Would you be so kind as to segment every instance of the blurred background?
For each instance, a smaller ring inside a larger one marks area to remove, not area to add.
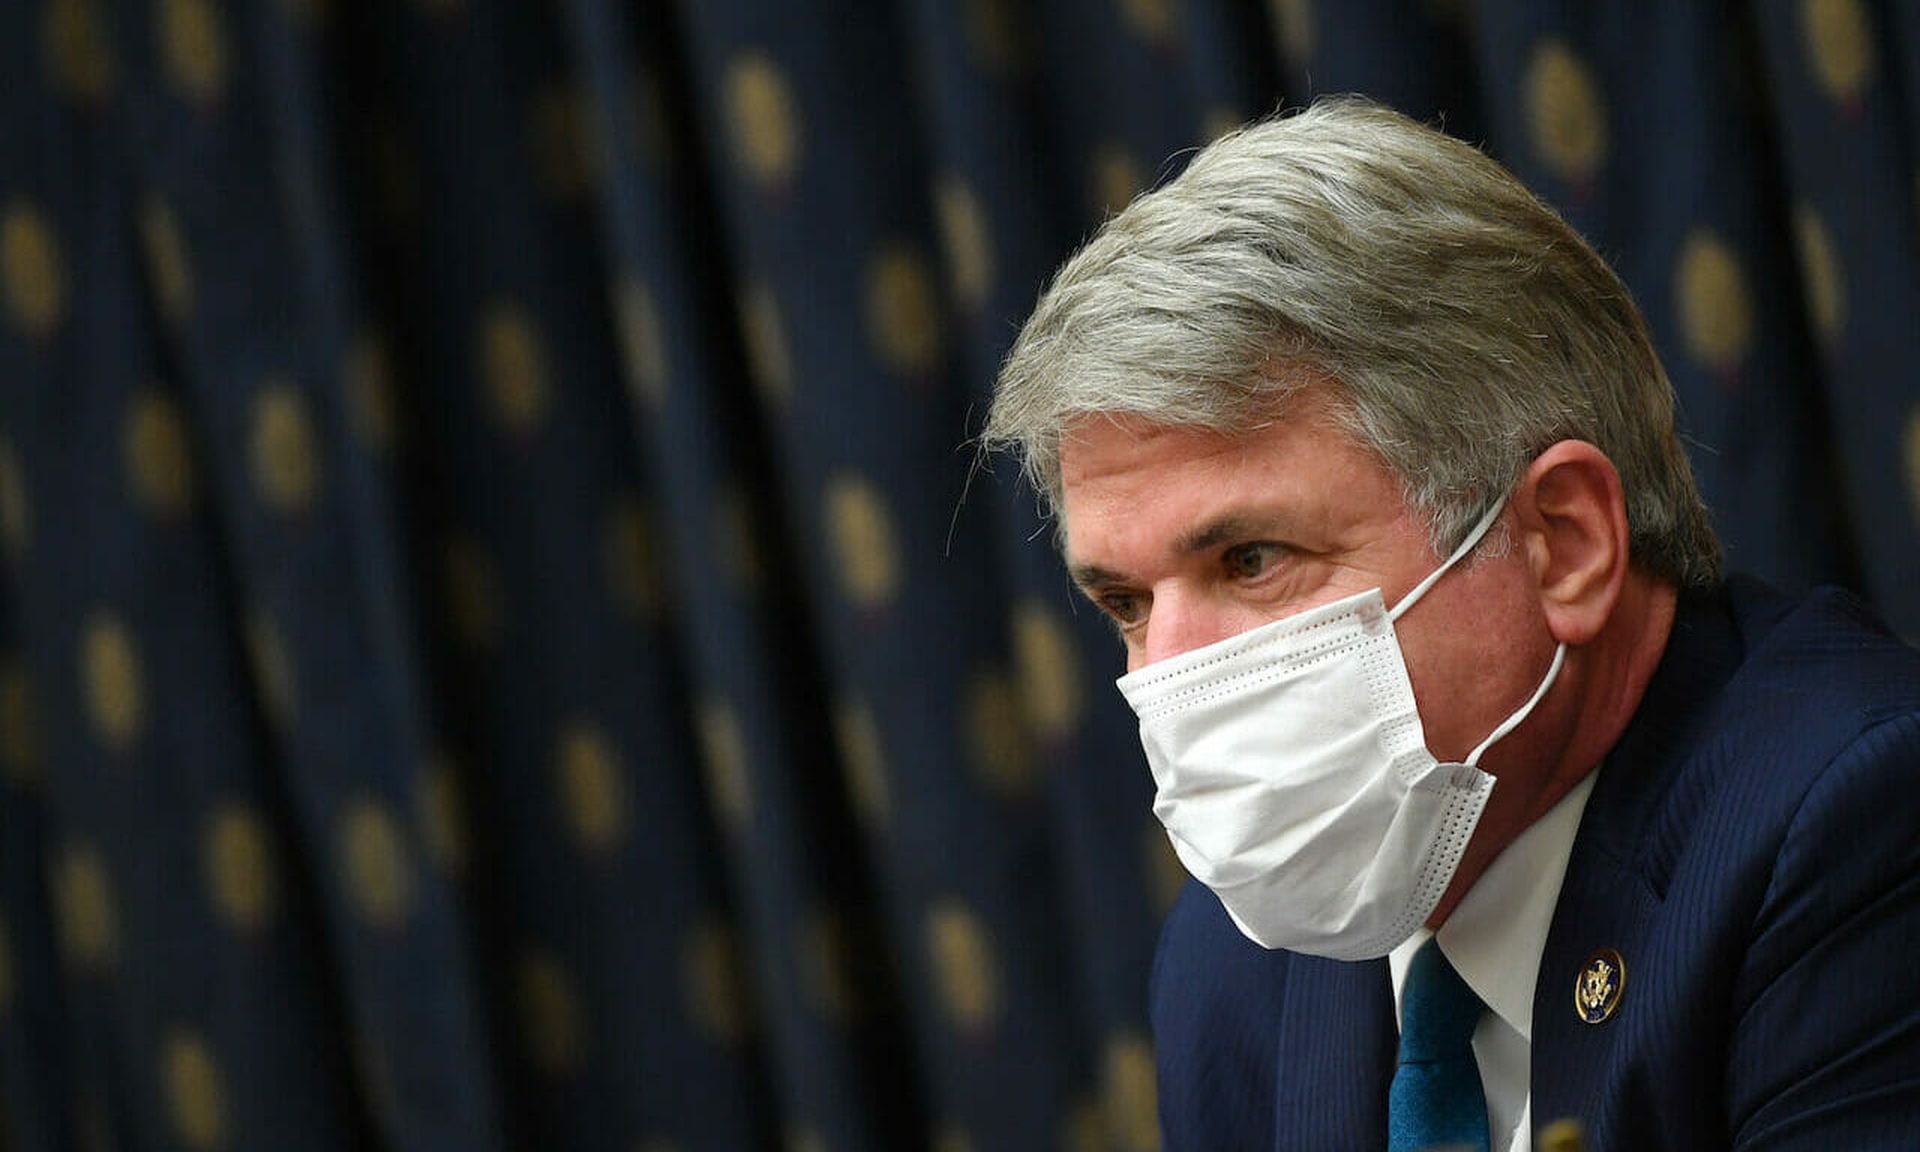
[[[1488,147],[1592,237],[1636,292],[1680,394],[1687,439],[1733,566],[1796,588],[1831,580],[1858,588],[1909,638],[1920,634],[1920,12],[1913,0],[1273,0],[8,0],[0,24],[0,1150],[268,1149],[1013,1152],[1158,1149],[1145,986],[1158,919],[1183,878],[1156,823],[1130,717],[1111,686],[1120,651],[1058,573],[1048,531],[1006,462],[975,475],[974,436],[997,363],[1051,268],[1108,215],[1231,124],[1328,92],[1363,91]]]

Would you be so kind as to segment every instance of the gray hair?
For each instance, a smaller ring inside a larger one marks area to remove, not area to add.
[[[1633,561],[1678,586],[1707,586],[1720,579],[1719,547],[1675,431],[1673,392],[1626,287],[1571,227],[1495,162],[1474,148],[1363,99],[1341,98],[1244,127],[1201,151],[1180,176],[1120,211],[1058,271],[1005,359],[982,440],[984,450],[1012,450],[1051,509],[1059,507],[1061,438],[1068,422],[1092,414],[1131,414],[1158,423],[1235,432],[1273,421],[1287,397],[1310,383],[1330,384],[1347,431],[1395,473],[1409,507],[1426,519],[1435,553],[1448,552],[1541,451],[1561,439],[1586,439],[1608,455],[1623,479]]]

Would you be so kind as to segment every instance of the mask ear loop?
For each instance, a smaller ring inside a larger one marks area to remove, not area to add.
[[[1395,621],[1408,610],[1452,567],[1479,544],[1504,507],[1506,497],[1504,493],[1483,515],[1469,534],[1446,560],[1412,589],[1388,613],[1388,621]]]
[[[1562,667],[1568,646],[1563,642],[1557,645],[1554,658],[1546,675],[1529,700],[1499,726],[1476,748],[1467,756],[1464,762],[1467,766],[1476,767],[1483,754],[1495,743],[1523,723],[1554,683]]]

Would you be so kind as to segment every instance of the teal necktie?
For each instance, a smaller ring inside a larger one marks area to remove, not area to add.
[[[1399,1062],[1389,1093],[1389,1152],[1412,1152],[1439,1147],[1457,1147],[1489,1152],[1490,1142],[1485,1096],[1470,1040],[1484,1007],[1431,939],[1416,950],[1402,990],[1402,1019]]]

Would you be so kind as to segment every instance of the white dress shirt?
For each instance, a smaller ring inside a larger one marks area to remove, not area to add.
[[[1506,847],[1469,890],[1436,934],[1423,929],[1388,956],[1397,1009],[1413,952],[1435,934],[1442,952],[1488,1009],[1477,1028],[1472,1041],[1487,1100],[1492,1149],[1525,1152],[1531,1148],[1530,1079],[1532,1009],[1540,962],[1578,827],[1598,770],[1590,773],[1543,816]]]

